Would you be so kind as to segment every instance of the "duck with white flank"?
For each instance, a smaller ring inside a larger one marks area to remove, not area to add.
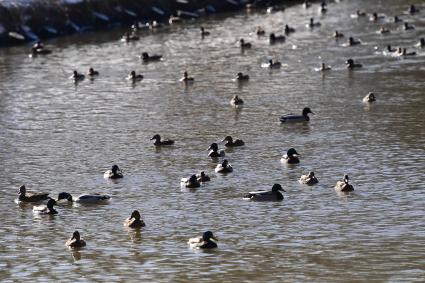
[[[127,218],[124,222],[124,226],[136,229],[141,228],[146,226],[144,221],[141,218],[141,217],[140,213],[136,210],[134,210],[129,218]]]
[[[18,198],[17,200],[20,202],[38,202],[49,199],[48,195],[50,194],[46,193],[42,193],[40,192],[34,193],[27,193],[25,184],[24,186],[23,184],[19,189]]]
[[[76,249],[81,248],[85,246],[86,246],[86,242],[82,239],[81,240],[80,235],[78,231],[75,231],[72,236],[65,244],[65,245],[71,249]]]
[[[182,82],[188,83],[190,82],[194,82],[194,78],[193,77],[189,77],[188,74],[187,70],[186,72],[185,70],[184,75],[180,80]]]
[[[320,27],[321,25],[321,23],[319,22],[314,22],[314,18],[310,18],[310,21],[308,25],[307,26],[312,29],[312,28],[316,27]]]
[[[302,112],[302,115],[297,115],[291,114],[285,115],[280,117],[280,121],[283,123],[294,122],[308,122],[310,119],[308,115],[309,114],[314,114],[309,107],[305,107]]]
[[[282,194],[280,191],[286,192],[285,191],[280,184],[274,184],[271,191],[256,191],[250,192],[244,195],[243,199],[245,200],[258,201],[282,201],[284,198]]]
[[[217,143],[212,143],[208,149],[206,150],[209,150],[208,156],[212,158],[224,157],[225,156],[225,152],[223,150],[219,150],[218,147]]]
[[[345,174],[343,179],[342,181],[338,181],[335,186],[335,190],[339,192],[349,192],[354,191],[354,187],[350,184],[348,183],[349,179],[348,175]]]
[[[74,82],[78,82],[84,80],[85,76],[84,75],[79,73],[75,70],[74,70],[72,75],[71,75],[70,79],[74,80]]]
[[[127,77],[127,80],[129,80],[133,82],[134,84],[134,82],[143,80],[144,76],[140,74],[136,74],[136,73],[133,69]]]
[[[211,231],[207,231],[203,233],[202,237],[200,237],[190,238],[187,243],[189,244],[191,248],[196,249],[208,249],[217,248],[217,244],[216,241],[219,241],[214,236],[212,232]]]
[[[244,103],[244,101],[236,95],[231,99],[230,104],[236,107],[238,106],[242,106]]]
[[[202,182],[201,183],[210,181],[210,177],[207,175],[206,175],[204,171],[201,171],[200,174],[196,175],[198,182]]]
[[[346,67],[349,69],[361,68],[362,66],[363,65],[359,63],[355,63],[353,59],[349,58],[351,59],[349,59],[344,63],[346,63]]]
[[[156,54],[152,55],[149,55],[147,52],[143,52],[141,56],[141,60],[142,59],[144,63],[152,62],[161,61],[163,56],[161,55]]]
[[[83,194],[74,199],[71,194],[64,192],[58,194],[58,197],[57,201],[64,200],[62,199],[69,201],[67,202],[84,203],[89,204],[104,203],[110,200],[112,198],[108,195],[94,194]]]
[[[300,161],[298,157],[299,155],[295,149],[294,148],[290,148],[285,155],[282,156],[281,161],[282,163],[293,164],[298,164]]]
[[[200,183],[196,175],[192,175],[188,178],[182,178],[181,181],[181,186],[187,188],[196,188],[200,187]]]
[[[240,82],[244,82],[249,80],[249,75],[246,75],[241,72],[239,72],[234,80]]]
[[[33,208],[33,212],[37,214],[47,214],[51,215],[59,213],[54,209],[54,205],[56,205],[56,201],[52,199],[49,199],[46,205],[34,206]]]
[[[215,169],[215,172],[218,173],[223,173],[223,174],[227,173],[231,173],[233,170],[232,166],[229,163],[227,159],[224,159],[222,163],[217,165]]]
[[[303,184],[311,186],[315,184],[319,183],[319,182],[315,175],[313,171],[311,171],[306,175],[302,175],[299,180],[300,183]]]
[[[246,43],[242,37],[239,41],[241,49],[250,49],[252,47],[251,43],[247,42]]]
[[[233,139],[231,136],[227,136],[221,141],[226,143],[223,145],[226,147],[236,147],[245,145],[244,141],[240,139]]]
[[[375,102],[376,100],[376,98],[373,92],[369,92],[363,99],[362,101],[366,103],[368,103]]]
[[[271,33],[269,37],[269,40],[270,44],[281,43],[285,42],[286,41],[286,37],[283,35],[276,35],[273,33]]]
[[[288,35],[295,32],[296,31],[295,28],[291,27],[290,26],[286,24],[284,30],[285,34]]]
[[[160,135],[159,134],[155,134],[151,139],[152,140],[154,140],[154,145],[157,146],[163,146],[172,145],[174,144],[174,140],[166,139],[162,140]]]
[[[104,174],[104,178],[107,179],[116,179],[123,178],[123,174],[121,170],[117,165],[113,165],[110,170],[107,170]]]

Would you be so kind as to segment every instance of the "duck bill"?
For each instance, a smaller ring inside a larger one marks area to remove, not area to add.
[[[209,239],[212,239],[217,242],[219,240],[214,236],[213,236]]]

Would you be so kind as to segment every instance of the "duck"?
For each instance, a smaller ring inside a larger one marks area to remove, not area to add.
[[[248,81],[249,79],[249,75],[245,75],[241,72],[240,72],[238,73],[237,74],[235,80],[239,82]]]
[[[375,102],[376,100],[375,96],[373,92],[369,92],[363,99],[362,101],[366,103],[368,103]]]
[[[116,179],[123,178],[123,174],[121,170],[117,165],[113,165],[110,170],[107,170],[104,174],[104,178],[107,179]]]
[[[224,157],[225,155],[224,151],[223,150],[219,150],[218,147],[217,143],[212,143],[208,149],[206,150],[209,150],[208,156],[212,158]]]
[[[412,25],[411,25],[407,22],[405,22],[404,25],[404,30],[413,30],[416,28]]]
[[[314,18],[310,18],[310,23],[309,21],[308,27],[312,28],[321,26],[321,23],[319,22],[314,22]]]
[[[191,248],[196,249],[211,249],[216,248],[218,247],[216,241],[218,241],[211,231],[205,231],[201,237],[190,238],[187,243],[189,244]]]
[[[152,140],[154,140],[154,145],[157,146],[163,146],[172,145],[174,144],[174,140],[167,139],[163,140],[161,140],[161,136],[159,134],[155,134],[151,139]]]
[[[407,49],[405,48],[398,48],[398,54],[401,56],[415,56],[416,54],[417,53],[413,51],[411,52],[407,52]]]
[[[311,186],[320,182],[318,180],[315,176],[314,172],[312,171],[311,171],[306,175],[302,175],[299,180],[300,183],[303,184]]]
[[[52,51],[48,49],[45,48],[42,42],[38,41],[32,46],[31,51],[31,55],[33,56],[42,55],[46,55],[52,53]]]
[[[21,187],[20,185],[18,196],[18,201],[23,202],[38,202],[49,199],[48,195],[50,194],[46,193],[27,193],[25,184],[24,186],[23,184]]]
[[[338,38],[336,39],[344,37],[344,34],[339,32],[337,31],[339,30],[336,30],[333,35],[333,37]]]
[[[182,82],[187,82],[185,83],[192,82],[194,81],[194,78],[193,77],[189,77],[188,74],[187,70],[186,72],[185,70],[184,75],[180,80]]]
[[[236,147],[245,145],[244,141],[240,139],[234,139],[230,136],[226,136],[222,141],[223,142],[227,142],[223,145],[226,147]]]
[[[261,36],[265,35],[265,30],[260,26],[259,25],[256,29],[256,32],[257,36]]]
[[[409,10],[408,8],[408,13],[410,14],[414,14],[420,12],[420,10],[415,7],[417,6],[413,5],[410,5]]]
[[[46,205],[34,206],[33,208],[33,212],[37,214],[47,214],[51,215],[59,213],[54,209],[54,205],[56,205],[56,201],[53,199],[49,199]]]
[[[143,80],[144,76],[140,74],[136,74],[136,73],[133,69],[127,77],[127,80],[131,80],[134,84],[134,82]]]
[[[306,9],[311,7],[311,3],[307,0],[305,0],[303,6],[305,7],[303,8],[307,8]]]
[[[327,6],[326,2],[321,2],[319,10],[321,13],[326,13],[327,11]]]
[[[240,46],[242,49],[250,49],[252,46],[252,44],[248,42],[245,42],[243,38],[242,38],[239,40]]]
[[[198,182],[206,182],[210,181],[210,177],[207,175],[206,175],[204,171],[201,171],[200,174],[196,175]]]
[[[200,28],[201,32],[201,36],[203,37],[211,35],[210,34],[210,32],[205,30],[205,29],[202,25]]]
[[[356,13],[357,17],[365,17],[367,15],[366,12],[358,10],[356,10]]]
[[[360,45],[361,43],[361,41],[359,40],[354,39],[353,37],[349,37],[347,45],[350,46]]]
[[[181,181],[181,186],[187,188],[198,188],[200,187],[200,183],[196,175],[191,175],[190,177],[186,178],[182,178]]]
[[[135,210],[134,210],[129,218],[125,219],[124,224],[125,227],[134,228],[134,229],[141,228],[146,226],[144,221],[141,218],[139,211]]]
[[[375,22],[376,22],[385,18],[386,17],[381,15],[380,17],[375,11],[370,18],[369,20]]]
[[[276,35],[273,33],[272,32],[269,36],[269,40],[270,44],[281,43],[282,43],[286,41],[286,37],[283,35]]]
[[[320,69],[320,71],[323,71],[321,72],[331,70],[331,66],[327,65],[324,63],[322,63]]]
[[[399,16],[395,15],[393,20],[395,24],[396,23],[403,22],[403,18],[402,20]]]
[[[298,157],[299,154],[297,152],[294,148],[290,148],[285,155],[282,156],[281,161],[283,163],[294,164],[298,164],[300,161]]]
[[[172,24],[179,23],[183,22],[183,19],[181,17],[175,16],[170,16],[169,21],[168,20],[169,24]]]
[[[244,200],[257,201],[282,201],[284,198],[282,194],[280,191],[286,192],[282,187],[280,184],[274,184],[271,190],[272,191],[256,191],[250,192],[244,195],[243,198]]]
[[[227,159],[224,159],[222,163],[217,165],[215,169],[215,172],[218,173],[231,173],[233,170],[232,166],[229,163]]]
[[[349,59],[346,61],[346,65],[348,69],[361,68],[362,66],[362,64],[356,63],[355,63],[353,59],[349,58],[351,59]]]
[[[80,238],[80,234],[78,231],[74,231],[72,237],[67,241],[66,241],[65,245],[71,249],[76,249],[81,248],[86,246],[86,242],[82,239]]]
[[[84,80],[85,76],[84,75],[79,73],[75,70],[74,70],[72,75],[71,75],[70,79],[74,80],[76,82]]]
[[[335,186],[335,190],[339,192],[349,192],[354,191],[354,187],[350,184],[348,183],[349,179],[348,175],[346,174],[345,174],[342,181],[338,181]]]
[[[284,30],[285,34],[288,35],[291,33],[294,33],[296,31],[295,28],[291,27],[290,26],[286,24]]]
[[[244,103],[244,102],[240,97],[239,99],[238,95],[236,95],[231,99],[230,104],[236,107],[238,106],[242,106]]]
[[[387,28],[383,27],[382,26],[378,32],[381,34],[391,33],[389,32],[391,31]]]
[[[87,75],[92,78],[98,76],[99,74],[99,72],[94,70],[93,68],[89,68],[89,70],[87,74]]]
[[[266,64],[265,64],[268,68],[273,69],[277,69],[281,68],[282,65],[281,62],[277,61],[273,61],[273,59],[269,59],[268,63]]]
[[[94,194],[83,194],[74,199],[71,194],[70,194],[66,192],[62,192],[58,194],[58,198],[57,201],[63,200],[64,199],[68,201],[68,202],[83,203],[88,203],[92,204],[97,203],[103,203],[110,200],[112,198],[108,195]]]
[[[419,42],[414,46],[421,48],[425,48],[425,38],[420,38]]]
[[[163,57],[162,55],[154,54],[155,55],[150,55],[146,52],[143,52],[141,56],[141,60],[142,59],[144,63],[152,62],[161,61]]]
[[[311,110],[309,107],[305,107],[302,111],[302,115],[296,115],[292,114],[286,115],[280,117],[280,121],[283,123],[292,122],[308,122],[310,119],[308,115],[308,114],[312,114],[315,115]]]
[[[130,32],[127,32],[122,36],[121,41],[126,42],[135,41],[139,40],[139,36],[134,32],[128,33]]]

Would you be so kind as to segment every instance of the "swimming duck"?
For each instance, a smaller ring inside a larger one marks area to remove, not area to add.
[[[174,16],[170,16],[169,20],[169,24],[181,23],[183,21],[181,17]]]
[[[43,43],[42,43],[39,41],[32,46],[31,51],[31,55],[33,56],[42,55],[46,55],[52,53],[52,51],[45,48],[44,47]]]
[[[339,192],[349,192],[354,191],[354,187],[348,183],[349,179],[348,175],[344,175],[344,177],[342,181],[338,181],[335,186],[335,190]]]
[[[310,171],[307,175],[302,175],[299,180],[300,183],[303,184],[311,186],[320,182],[318,180],[315,176],[314,172]]]
[[[209,150],[208,156],[212,158],[224,157],[225,155],[224,151],[223,150],[219,150],[218,147],[217,143],[212,143],[208,149],[206,150]]]
[[[229,173],[233,171],[233,169],[232,167],[229,163],[227,159],[224,159],[222,163],[217,165],[215,169],[215,172],[218,173]]]
[[[344,37],[344,34],[341,33],[336,30],[333,35],[335,38],[340,38]]]
[[[403,22],[403,19],[402,19],[396,15],[396,17],[395,15],[393,20],[394,22],[395,23]]]
[[[361,68],[362,66],[362,64],[356,63],[354,63],[354,60],[350,58],[350,60],[349,58],[346,62],[346,65],[348,69]]]
[[[367,15],[366,12],[358,10],[357,9],[356,14],[358,17],[365,17]]]
[[[207,175],[206,175],[204,171],[201,171],[200,174],[196,175],[198,182],[206,182],[210,181],[210,177]]]
[[[127,77],[127,80],[131,80],[134,84],[134,82],[143,80],[144,76],[140,74],[136,74],[136,73],[133,69]]]
[[[361,44],[361,41],[359,40],[354,39],[353,37],[349,37],[348,43],[347,44],[348,46],[352,46]]]
[[[239,41],[240,45],[241,48],[244,49],[250,49],[252,47],[251,43],[247,42],[246,43],[242,37]]]
[[[140,213],[136,210],[134,210],[129,218],[127,218],[124,222],[124,226],[131,228],[135,228],[135,229],[139,228],[144,227],[146,226],[144,221],[141,218],[141,217]]]
[[[311,3],[307,0],[305,0],[303,6],[305,7],[303,8],[307,8],[306,9],[311,7]]]
[[[52,199],[49,199],[46,205],[34,206],[33,208],[33,212],[37,214],[48,214],[50,215],[59,213],[54,209],[54,205],[56,205],[56,201]]]
[[[282,65],[281,62],[277,61],[273,61],[273,59],[270,59],[267,64],[265,64],[268,68],[273,69],[277,69],[281,68]]]
[[[379,16],[375,11],[370,18],[369,20],[375,22],[376,22],[385,18],[386,17],[381,15]]]
[[[293,33],[295,32],[295,28],[293,28],[286,24],[285,27],[284,31],[286,35],[290,35],[288,34]]]
[[[122,36],[121,41],[126,42],[135,41],[139,40],[139,36],[134,32],[128,33],[130,32],[127,32]]]
[[[421,38],[417,44],[415,46],[420,48],[424,48],[425,46],[425,38]]]
[[[408,10],[409,14],[414,14],[419,12],[420,10],[415,7],[417,6],[413,5],[410,5],[409,9]]]
[[[182,187],[191,188],[196,188],[200,187],[200,183],[196,175],[192,175],[188,178],[182,178],[181,181],[181,185]]]
[[[260,26],[259,25],[256,29],[256,33],[258,36],[262,36],[265,35],[265,30]]]
[[[405,22],[404,25],[404,30],[413,30],[416,28],[412,25],[411,25],[407,22]]]
[[[322,63],[320,69],[320,71],[326,71],[331,70],[331,66],[328,66],[324,63]]]
[[[188,74],[187,70],[186,72],[185,70],[184,75],[180,80],[182,82],[187,82],[185,83],[192,82],[194,81],[194,78],[193,77],[189,77]]]
[[[82,239],[81,240],[80,235],[78,231],[74,231],[74,232],[71,238],[67,241],[65,245],[68,247],[72,249],[76,249],[81,248],[85,246],[86,246],[86,242]]]
[[[314,18],[310,18],[310,23],[309,21],[308,27],[312,28],[321,26],[321,23],[319,22],[314,22]]]
[[[200,29],[201,31],[201,36],[203,37],[211,35],[210,34],[210,32],[205,30],[205,29],[202,25]]]
[[[198,249],[208,249],[217,248],[217,245],[215,241],[219,241],[214,236],[212,232],[211,231],[207,231],[203,233],[202,237],[200,237],[190,238],[187,243],[189,244],[191,248]]]
[[[121,170],[117,165],[113,165],[110,170],[107,170],[104,174],[104,178],[107,179],[116,179],[123,178],[123,174]]]
[[[79,73],[75,70],[73,71],[73,75],[71,75],[70,79],[74,80],[76,82],[84,80],[85,76],[84,75]]]
[[[244,195],[243,199],[245,200],[258,201],[282,201],[284,198],[282,194],[280,191],[286,192],[285,191],[280,184],[274,184],[271,191],[256,191],[250,192]]]
[[[74,199],[71,195],[71,194],[64,192],[58,194],[58,198],[57,201],[64,199],[70,202],[83,203],[88,203],[92,204],[97,203],[103,203],[110,200],[112,198],[108,195],[94,194],[85,194],[81,195]]]
[[[293,164],[297,164],[300,162],[298,156],[299,155],[295,149],[294,148],[290,148],[285,155],[282,156],[281,161],[283,163]]]
[[[230,136],[226,136],[222,141],[223,142],[227,142],[223,145],[226,147],[234,147],[241,146],[245,145],[244,141],[240,139],[238,139],[232,140],[234,139]]]
[[[413,51],[411,52],[407,52],[407,49],[405,48],[398,48],[398,54],[401,56],[415,56],[416,54],[417,53]]]
[[[155,134],[151,139],[151,140],[155,140],[154,143],[155,146],[163,146],[172,145],[174,144],[174,140],[167,139],[163,140],[161,140],[161,136],[159,134]]]
[[[321,13],[326,13],[327,11],[327,6],[326,2],[321,2],[319,10]]]
[[[308,122],[310,119],[308,115],[310,113],[314,115],[314,114],[309,107],[305,107],[302,112],[302,115],[297,115],[291,114],[280,117],[280,121],[283,122]]]
[[[243,100],[236,95],[231,99],[230,104],[234,106],[242,106],[244,104]]]
[[[245,75],[241,72],[239,72],[236,77],[235,80],[239,82],[248,81],[249,79],[249,75]]]
[[[27,193],[26,191],[26,187],[27,186],[23,185],[19,188],[18,199],[18,201],[25,202],[39,202],[45,200],[46,200],[50,197],[47,196],[50,194],[46,193]]]
[[[271,33],[269,37],[270,44],[274,44],[276,43],[283,42],[281,43],[285,42],[286,38],[284,35],[276,35],[273,33]]]
[[[379,31],[379,33],[383,34],[390,33],[390,30],[388,28],[382,27],[381,27]]]
[[[162,60],[162,57],[164,56],[155,54],[154,55],[150,55],[146,52],[143,52],[141,58],[145,63],[149,62],[153,62]]]
[[[369,92],[363,99],[362,101],[366,103],[368,103],[375,102],[376,100],[375,96],[373,92]]]
[[[89,70],[87,74],[88,76],[93,78],[94,77],[99,75],[99,72],[94,70],[93,68],[89,68]]]

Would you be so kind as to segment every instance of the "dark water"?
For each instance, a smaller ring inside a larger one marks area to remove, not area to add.
[[[425,278],[424,170],[425,166],[424,96],[425,52],[412,46],[425,35],[424,6],[420,1],[384,1],[346,1],[328,4],[328,14],[319,16],[316,5],[309,10],[296,6],[271,14],[259,11],[223,18],[212,18],[202,23],[213,35],[202,40],[199,35],[199,21],[144,35],[138,43],[126,44],[118,41],[122,32],[96,33],[47,42],[53,53],[45,58],[27,58],[27,47],[0,49],[0,155],[1,161],[0,196],[0,279],[5,282],[38,279],[42,281],[111,281],[278,282],[424,282]],[[59,215],[52,217],[33,216],[32,206],[19,206],[14,201],[20,184],[26,184],[28,189],[49,192],[54,196],[63,190],[73,194],[100,192],[112,195],[111,204],[98,206],[58,206]],[[206,147],[229,134],[244,139],[247,146],[226,153],[235,172],[224,177],[214,174],[215,163],[208,159]],[[383,21],[393,32],[384,36],[376,33],[381,24],[349,17],[358,9],[400,16],[416,26],[416,30],[405,32],[400,25]],[[243,201],[241,196],[248,191],[268,188],[278,182],[288,191],[281,203],[254,203]],[[219,239],[217,251],[205,252],[189,250],[186,240],[210,229]],[[259,38],[253,33],[260,24],[269,32],[281,32],[286,22],[298,30],[283,44],[270,46],[266,38]],[[204,169],[213,179],[193,193],[180,190],[179,179]],[[308,124],[281,125],[278,120],[281,114],[300,111],[308,105],[316,114]],[[135,209],[139,210],[148,226],[139,233],[125,229],[121,223]],[[406,47],[419,53],[410,59],[384,56],[381,49],[388,44]],[[91,65],[102,73],[95,81],[86,80],[76,85],[68,79],[72,70],[86,71]],[[72,253],[63,246],[76,228],[88,242],[87,249]],[[330,36],[335,29],[362,40],[362,46],[343,47]],[[338,195],[332,187],[347,172],[356,191],[348,196]],[[156,132],[176,140],[176,146],[156,151],[149,140]],[[291,146],[301,154],[301,165],[290,167],[280,163],[280,157]],[[115,163],[124,169],[125,178],[117,182],[104,181],[102,173]],[[316,186],[306,188],[297,182],[299,176],[313,169],[321,182]],[[144,51],[164,54],[165,61],[143,65],[137,55]],[[260,67],[270,57],[282,60],[283,69],[270,71]],[[350,56],[365,65],[363,69],[349,72],[343,65]],[[133,85],[124,78],[133,69],[146,75],[144,80]],[[228,102],[234,94],[245,99],[245,108],[236,111]],[[246,85],[238,86],[232,79],[240,70],[252,77]],[[253,43],[253,49],[241,54],[236,41],[241,37]],[[185,69],[196,79],[188,88],[178,81]],[[416,3],[423,12],[414,16],[403,14],[409,3]],[[312,14],[323,26],[312,31],[304,26]],[[366,106],[361,99],[370,91],[376,92],[377,102]],[[334,69],[325,74],[315,71],[323,60]]]

